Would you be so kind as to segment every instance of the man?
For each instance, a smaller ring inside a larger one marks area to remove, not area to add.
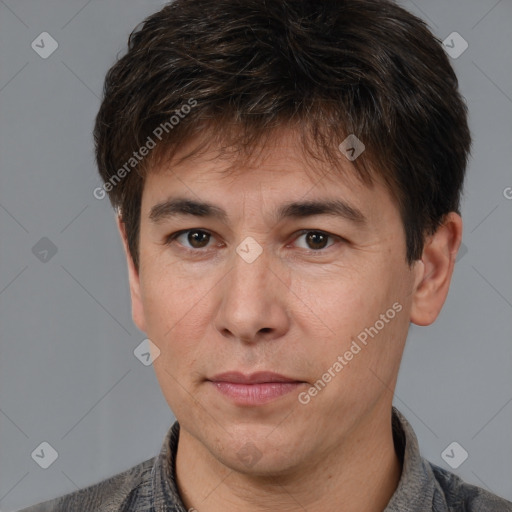
[[[177,420],[166,435],[160,455],[94,486],[25,510],[30,511],[294,511],[327,512],[512,511],[512,504],[421,458],[416,436],[405,418],[391,403],[410,322],[423,326],[434,323],[446,299],[462,234],[460,199],[470,142],[465,105],[455,75],[441,46],[421,21],[389,0],[302,1],[264,0],[177,0],[150,17],[130,36],[128,52],[109,71],[94,133],[98,168],[105,185],[95,190],[96,197],[110,196],[127,257],[133,321],[149,337],[155,371],[164,395]]]

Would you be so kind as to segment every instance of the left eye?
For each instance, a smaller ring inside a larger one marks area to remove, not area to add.
[[[183,245],[189,250],[202,249],[206,247],[213,235],[207,231],[199,229],[190,229],[174,233],[168,236],[165,242],[166,245],[171,245],[174,241],[184,237],[189,246],[180,241],[181,245]],[[317,252],[328,247],[326,244],[329,239],[340,238],[321,231],[309,230],[302,230],[294,241],[305,236],[305,242],[308,246],[303,248]]]
[[[324,232],[320,231],[306,230],[300,231],[300,236],[296,240],[305,235],[306,235],[305,240],[306,244],[310,244],[310,247],[306,247],[306,249],[312,249],[313,251],[317,251],[326,248],[326,243],[329,238],[334,238],[334,236]]]

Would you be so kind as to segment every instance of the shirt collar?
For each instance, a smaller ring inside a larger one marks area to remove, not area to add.
[[[421,457],[417,438],[411,426],[403,415],[396,408],[392,406],[392,430],[395,449],[403,465],[402,473],[397,487],[388,504],[383,512],[401,512],[405,510],[413,512],[431,512],[435,485],[435,478],[429,462]],[[152,509],[156,512],[187,512],[179,494],[176,483],[175,462],[178,444],[180,427],[176,420],[167,433],[160,453],[155,459],[151,474],[152,482]]]
[[[178,491],[176,482],[175,463],[179,437],[180,425],[176,420],[167,433],[164,440],[160,454],[156,458],[151,474],[152,482],[152,506],[151,511],[158,512],[187,512]]]
[[[392,411],[392,427],[395,449],[403,464],[402,473],[397,487],[383,512],[402,512],[406,510],[413,512],[432,512],[432,507],[435,484],[435,477],[428,461],[421,456],[417,438],[412,427],[400,411],[393,406]]]

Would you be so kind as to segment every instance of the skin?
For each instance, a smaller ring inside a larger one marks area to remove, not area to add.
[[[320,180],[309,174],[293,133],[283,130],[273,145],[265,148],[259,161],[239,167],[235,173],[222,174],[231,160],[217,158],[215,149],[173,165],[190,148],[185,145],[168,165],[152,171],[146,180],[142,196],[139,273],[135,269],[128,250],[122,218],[117,219],[127,259],[134,322],[161,351],[153,364],[162,392],[181,426],[176,465],[178,487],[186,507],[208,512],[271,511],[383,511],[397,487],[402,468],[394,449],[391,427],[391,405],[409,324],[429,325],[436,319],[446,299],[462,234],[462,219],[455,213],[448,214],[439,230],[426,240],[422,257],[410,269],[405,260],[405,237],[398,209],[382,182],[369,189],[355,178],[350,162],[340,155],[346,174],[329,174]],[[260,370],[274,371],[303,382],[299,389],[267,404],[249,407],[235,405],[205,379],[232,369],[248,374]],[[347,220],[324,215],[273,223],[270,212],[285,201],[342,198],[363,211],[369,222],[364,229]],[[154,204],[177,194],[196,200],[206,200],[227,210],[229,222],[183,215],[157,224],[149,222],[149,211]],[[358,333],[373,325],[397,302],[403,307],[308,404],[299,403],[297,393],[309,390],[348,349]],[[250,235],[264,250],[256,260],[249,264],[234,250]],[[212,233],[197,244],[185,234],[169,246],[163,244],[167,236],[177,231],[197,228]],[[237,454],[250,441],[261,457],[249,467]],[[322,244],[298,232],[303,229],[335,235]]]

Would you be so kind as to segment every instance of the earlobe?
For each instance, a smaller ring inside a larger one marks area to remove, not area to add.
[[[121,214],[117,214],[116,219],[117,225],[119,230],[123,245],[127,263],[132,310],[132,318],[135,324],[141,332],[146,332],[146,327],[144,311],[141,296],[141,291],[139,271],[136,268],[130,253],[127,239],[126,230]]]
[[[446,215],[442,224],[433,235],[427,238],[422,255],[421,263],[418,267],[418,277],[414,285],[411,309],[411,322],[417,325],[424,326],[432,324],[438,316],[447,297],[455,263],[456,256],[462,240],[462,219],[457,213],[451,212]]]

